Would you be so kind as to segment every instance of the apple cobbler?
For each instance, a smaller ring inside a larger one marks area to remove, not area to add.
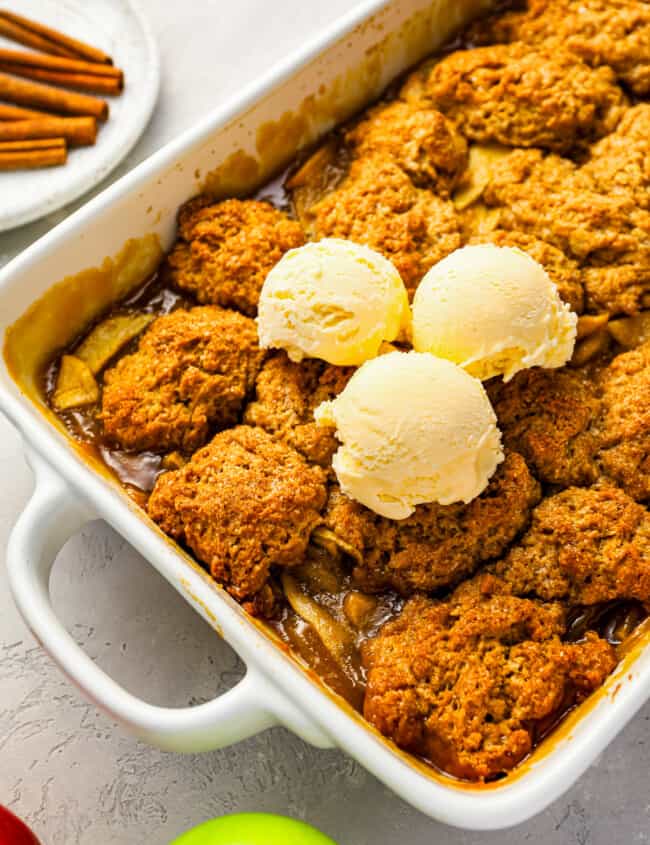
[[[330,135],[286,171],[283,196],[189,201],[178,213],[178,239],[155,277],[115,308],[51,364],[44,377],[49,401],[74,436],[108,465],[153,521],[199,561],[246,610],[260,618],[383,734],[453,777],[486,782],[507,775],[572,709],[604,683],[650,607],[650,128],[650,7],[643,0],[529,0],[473,23],[454,50],[428,59],[391,87],[382,101]],[[265,276],[289,250],[326,238],[343,238],[371,248],[394,263],[411,298],[424,274],[459,247],[488,243],[523,250],[544,267],[562,299],[579,318],[572,362],[555,370],[535,367],[485,382],[506,453],[483,492],[470,502],[419,504],[406,519],[388,519],[346,496],[331,465],[338,443],[334,431],[314,422],[315,408],[340,396],[356,370],[315,359],[290,360],[285,351],[260,349],[255,318]]]

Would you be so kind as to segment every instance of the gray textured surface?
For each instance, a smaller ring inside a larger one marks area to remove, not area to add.
[[[356,764],[338,752],[320,752],[278,729],[221,752],[185,758],[152,750],[131,739],[83,700],[50,663],[21,622],[8,596],[4,568],[0,566],[0,800],[28,820],[46,845],[129,845],[142,842],[161,845],[186,828],[223,812],[261,810],[292,814],[321,827],[343,845],[424,845],[433,841],[445,845],[518,845],[523,842],[547,845],[613,845],[650,841],[650,792],[647,779],[646,742],[650,720],[650,706],[644,710],[568,795],[527,825],[498,834],[466,834],[435,824],[397,800]],[[107,526],[99,523],[87,527],[60,554],[53,578],[54,601],[68,627],[93,658],[132,691],[158,704],[181,705],[204,700],[230,685],[241,669],[235,656],[169,586]],[[121,171],[126,170],[198,117],[203,111],[298,44],[305,35],[350,6],[350,0],[285,0],[271,7],[262,0],[206,0],[185,4],[186,15],[179,18],[179,5],[168,0],[147,0],[146,7],[161,44],[164,72],[162,100],[148,132]],[[32,484],[16,432],[0,417],[0,550],[3,555],[9,530],[29,496]],[[53,225],[50,219],[0,237],[0,265]]]

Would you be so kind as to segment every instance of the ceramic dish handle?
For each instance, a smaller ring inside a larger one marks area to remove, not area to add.
[[[15,526],[9,541],[7,558],[10,584],[16,603],[26,622],[45,649],[86,696],[144,741],[166,750],[185,752],[205,751],[229,745],[281,722],[317,744],[328,744],[323,737],[309,735],[309,727],[293,720],[298,714],[290,712],[290,704],[257,673],[249,667],[246,675],[234,688],[208,703],[189,708],[164,708],[144,702],[122,688],[94,663],[72,638],[54,613],[49,588],[50,573],[56,557],[66,540],[97,515],[80,502],[65,482],[38,458],[28,455],[36,476],[35,492]]]

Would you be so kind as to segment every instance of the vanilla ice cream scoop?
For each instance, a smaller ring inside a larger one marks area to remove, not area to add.
[[[390,261],[367,247],[339,239],[326,239],[288,251],[266,277],[260,296],[257,321],[260,346],[285,349],[292,361],[299,361],[306,357],[316,357],[336,365],[358,365],[378,354],[382,341],[393,341],[409,325],[410,317],[407,293],[399,273]]]
[[[507,382],[520,370],[535,366],[550,368],[560,367],[571,358],[575,342],[577,317],[560,298],[556,287],[542,266],[520,249],[486,244],[465,247],[452,253],[429,270],[416,290],[412,308],[413,347],[449,359],[482,380],[501,374]]]
[[[335,426],[341,445],[333,457],[333,466],[342,490],[348,495],[384,517],[402,519],[410,515],[417,504],[435,502],[445,504],[470,501],[481,493],[503,457],[495,415],[481,382],[451,362],[425,353],[393,352],[367,362],[354,374],[344,389],[334,400],[322,403],[314,412],[318,424]]]

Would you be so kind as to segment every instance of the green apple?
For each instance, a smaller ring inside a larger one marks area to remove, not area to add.
[[[334,841],[307,824],[277,815],[260,813],[248,813],[225,816],[206,822],[175,839],[170,845],[290,845],[337,845]]]

